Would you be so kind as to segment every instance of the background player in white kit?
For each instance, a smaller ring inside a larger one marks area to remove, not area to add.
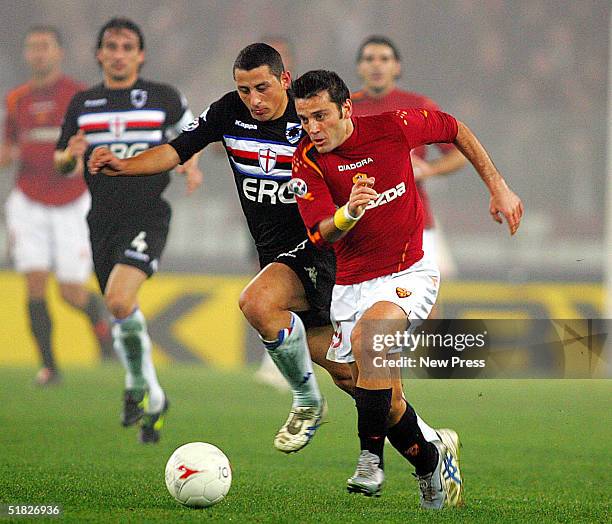
[[[32,74],[30,80],[9,92],[6,99],[6,122],[3,142],[0,146],[0,168],[18,164],[16,184],[6,204],[6,214],[9,233],[9,250],[17,270],[25,275],[27,286],[30,327],[40,353],[43,365],[35,378],[38,385],[51,384],[60,380],[52,343],[53,322],[47,307],[46,294],[50,273],[54,272],[59,284],[60,293],[65,302],[87,314],[100,345],[102,358],[109,358],[113,355],[108,314],[100,295],[87,289],[85,283],[91,273],[92,268],[89,233],[85,218],[90,205],[90,198],[82,177],[82,164],[65,176],[54,172],[53,153],[63,115],[72,96],[85,87],[62,73],[63,50],[60,33],[53,26],[34,26],[25,35],[24,56]],[[83,151],[75,151],[75,156],[81,156]]]

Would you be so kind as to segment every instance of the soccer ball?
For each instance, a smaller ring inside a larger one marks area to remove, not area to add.
[[[219,449],[213,445],[201,442],[193,442],[184,445],[175,450],[167,462],[165,470],[165,480],[168,491],[178,502],[186,506],[200,508],[211,506],[221,501],[229,491],[232,480],[232,473],[229,461],[225,454]]]

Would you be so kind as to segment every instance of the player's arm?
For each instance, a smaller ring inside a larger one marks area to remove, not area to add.
[[[83,158],[88,146],[88,142],[83,131],[79,130],[77,133],[71,136],[65,149],[54,151],[54,164],[55,168],[59,173],[66,174],[76,174],[83,171]]]
[[[331,243],[335,242],[341,239],[355,226],[365,213],[367,204],[379,196],[372,186],[376,180],[372,177],[360,181],[353,186],[348,202],[336,210],[334,214],[320,221],[318,225],[318,230],[325,241]]]
[[[491,195],[489,210],[493,219],[499,223],[503,223],[500,213],[504,216],[509,227],[511,235],[515,234],[518,229],[523,213],[523,206],[520,199],[508,186],[479,140],[466,125],[461,122],[457,121],[458,129],[454,143],[458,148],[472,164],[489,190]]]
[[[185,176],[187,191],[187,195],[191,194],[199,187],[200,187],[203,181],[204,174],[199,166],[199,162],[202,155],[202,151],[197,153],[190,159],[182,165],[179,164],[176,168],[177,173]]]
[[[439,158],[429,162],[415,155],[412,156],[412,160],[414,175],[416,181],[423,181],[431,177],[447,175],[455,172],[462,168],[467,164],[467,160],[463,154],[458,149],[454,148],[442,154]]]
[[[180,163],[180,158],[176,150],[170,144],[164,144],[147,150],[133,157],[126,159],[120,159],[113,154],[108,148],[102,147],[96,148],[92,153],[88,161],[88,169],[91,174],[101,173],[108,176],[144,176],[153,175],[173,169]]]

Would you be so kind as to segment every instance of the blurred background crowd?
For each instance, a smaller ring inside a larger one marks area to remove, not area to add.
[[[308,70],[322,68],[336,70],[355,91],[360,86],[355,70],[356,51],[361,41],[370,34],[385,34],[399,44],[404,70],[399,86],[431,96],[447,111],[467,123],[483,141],[502,173],[523,199],[526,211],[523,229],[513,241],[488,216],[488,196],[474,171],[469,166],[456,175],[427,182],[437,223],[443,228],[461,278],[486,277],[520,282],[533,279],[601,280],[610,247],[605,244],[607,104],[610,2],[603,0],[528,0],[373,1],[313,0],[306,2],[249,0],[192,0],[123,2],[119,0],[3,0],[0,21],[0,93],[26,80],[28,73],[22,58],[22,41],[27,28],[36,23],[54,24],[63,32],[67,54],[65,72],[88,84],[98,83],[101,76],[94,58],[95,35],[102,24],[113,16],[128,16],[143,27],[147,54],[142,77],[174,84],[185,94],[195,115],[233,87],[232,64],[239,49],[252,42],[277,36],[290,40],[295,58],[294,77]],[[162,269],[212,272],[253,273],[250,242],[229,167],[222,150],[206,150],[201,165],[206,175],[204,187],[188,198],[181,180],[175,180],[167,192],[174,208],[174,220]],[[14,180],[6,171],[0,179],[0,200],[5,201]],[[0,242],[5,243],[6,227],[0,218]],[[0,267],[11,266],[3,249]]]

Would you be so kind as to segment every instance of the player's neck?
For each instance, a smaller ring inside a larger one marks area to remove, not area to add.
[[[31,79],[31,83],[33,87],[39,89],[48,87],[56,83],[63,74],[61,69],[57,69],[43,75],[38,75],[34,74]]]
[[[354,131],[354,125],[352,120],[349,116],[347,121],[346,124],[344,137],[341,141],[336,147],[340,147],[343,144],[350,138]]]
[[[108,89],[114,90],[127,89],[131,87],[136,83],[138,79],[138,75],[131,76],[125,79],[115,79],[109,76],[104,75],[104,86]]]
[[[364,86],[364,90],[368,96],[372,98],[379,99],[385,97],[395,89],[395,84],[390,84],[392,85],[381,88],[375,88]]]

